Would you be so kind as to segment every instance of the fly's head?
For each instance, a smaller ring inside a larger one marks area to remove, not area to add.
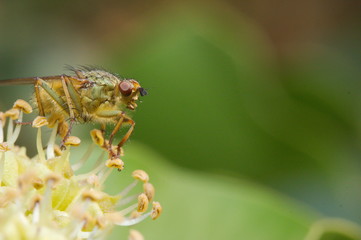
[[[147,91],[143,88],[140,85],[136,80],[132,79],[124,79],[126,80],[121,80],[118,84],[117,89],[128,109],[133,110],[137,107],[136,101],[138,100],[139,96],[143,96],[147,95]]]

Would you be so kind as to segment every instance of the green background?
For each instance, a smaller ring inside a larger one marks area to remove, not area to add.
[[[134,116],[136,129],[125,149],[129,173],[139,166],[150,172],[157,190],[157,198],[164,206],[164,215],[156,222],[146,221],[136,227],[149,239],[304,239],[312,223],[321,218],[342,218],[361,225],[361,135],[361,86],[360,3],[356,1],[255,1],[146,2],[138,1],[0,1],[0,79],[33,76],[42,76],[66,73],[63,65],[92,64],[102,66],[125,77],[137,79],[150,94],[142,99]],[[33,91],[31,86],[0,87],[1,109],[6,111],[17,98],[30,99]],[[77,126],[74,135],[89,138],[88,130],[96,127],[91,124],[87,126]],[[34,136],[20,139],[19,144],[28,145],[29,154],[35,154]],[[109,185],[112,191],[123,178],[122,174],[114,173]],[[330,233],[321,239],[353,239]],[[36,134],[32,128],[24,128],[22,134]],[[128,233],[123,229],[116,229],[112,236]]]

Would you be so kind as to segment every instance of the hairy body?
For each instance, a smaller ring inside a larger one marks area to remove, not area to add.
[[[71,68],[75,76],[63,75],[29,78],[24,78],[0,81],[0,85],[19,84],[34,84],[35,92],[33,99],[39,110],[39,114],[47,117],[51,128],[57,123],[59,127],[58,134],[63,137],[63,143],[70,134],[72,127],[75,122],[83,123],[88,122],[100,123],[103,131],[106,124],[116,124],[109,139],[109,146],[104,146],[111,151],[111,144],[114,136],[123,123],[131,124],[131,127],[118,145],[118,150],[123,145],[133,130],[135,123],[125,112],[126,109],[134,110],[137,106],[136,102],[141,94],[142,97],[147,94],[137,81],[133,79],[123,79],[116,75],[101,69],[85,67],[79,68]]]

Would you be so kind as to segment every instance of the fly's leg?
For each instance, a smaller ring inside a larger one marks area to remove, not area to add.
[[[115,110],[110,110],[112,111],[102,111],[96,114],[100,117],[114,118],[118,118],[118,120],[112,132],[109,137],[108,146],[106,146],[108,150],[110,157],[113,158],[119,157],[121,150],[121,148],[130,136],[134,129],[135,123],[134,121],[123,112]],[[118,144],[116,153],[114,152],[112,148],[112,144],[114,137],[124,123],[130,124],[131,126],[125,135],[122,139]]]
[[[121,148],[125,143],[131,135],[133,131],[135,126],[135,121],[128,117],[126,119],[126,123],[129,123],[131,125],[127,132],[119,143],[118,142],[117,149],[117,156],[119,156],[121,151]]]
[[[38,103],[39,107],[40,106],[39,111],[40,115],[45,115],[44,108],[42,105],[42,102],[40,96],[40,91],[39,87],[40,87],[66,112],[70,117],[70,124],[66,134],[65,135],[61,143],[61,149],[63,149],[64,151],[65,146],[64,144],[66,139],[69,137],[72,129],[72,127],[75,122],[75,117],[73,109],[73,104],[71,101],[70,95],[67,87],[65,78],[62,77],[62,84],[64,92],[66,98],[66,102],[59,96],[57,92],[54,91],[49,84],[40,78],[37,79],[35,86],[39,88],[35,88],[36,90],[36,96]],[[40,110],[41,107],[42,110]]]
[[[115,155],[112,151],[113,155],[112,157],[119,157],[121,150],[121,148],[128,139],[132,133],[134,129],[135,123],[131,118],[125,115],[126,114],[122,112],[118,121],[109,138],[109,145],[111,148],[113,140],[113,139],[116,133],[120,130],[121,126],[125,123],[129,123],[131,125],[130,127],[120,142],[118,143],[117,148],[117,152]]]
[[[80,99],[79,101],[77,101],[78,99],[75,95],[75,90],[73,86],[69,80],[67,76],[64,75],[60,78],[62,78],[62,85],[66,100],[67,105],[69,110],[69,117],[70,115],[69,122],[69,127],[61,143],[60,147],[63,151],[65,148],[65,143],[67,139],[68,139],[70,135],[75,122],[76,122],[75,114],[74,113],[74,109],[78,111],[79,112],[80,111],[78,107],[80,103]],[[76,106],[73,105],[73,99],[74,99],[78,102],[74,103]]]
[[[67,103],[53,90],[49,84],[40,78],[38,78],[36,82],[36,87],[37,85],[40,87],[58,104],[58,106],[68,114],[70,115],[69,108],[67,107]],[[42,112],[41,113],[39,109],[40,115],[44,116],[45,114],[44,109],[41,102],[40,94],[40,90],[38,88],[38,93],[35,94],[39,97],[37,97],[38,105],[40,101],[40,103],[42,110],[41,110]]]
[[[43,107],[40,94],[40,90],[39,87],[41,86],[40,79],[37,79],[35,84],[34,85],[35,92],[35,96],[37,103],[39,111],[39,115],[41,116],[45,116],[44,108]]]
[[[62,85],[66,87],[67,88],[63,90],[66,91],[68,95],[67,96],[67,101],[71,104],[71,108],[75,110],[76,111],[78,116],[82,116],[83,110],[82,112],[82,107],[80,95],[78,91],[75,88],[73,83],[75,82],[79,82],[79,79],[63,75],[62,78],[65,82],[66,83]]]

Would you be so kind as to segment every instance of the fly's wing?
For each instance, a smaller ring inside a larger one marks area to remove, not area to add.
[[[0,80],[0,86],[13,85],[19,85],[30,84],[34,84],[38,78],[36,77],[31,77],[29,78],[18,78],[14,79]],[[41,77],[39,78],[45,81],[54,81],[61,80],[62,78],[61,74],[56,76],[51,76]]]

